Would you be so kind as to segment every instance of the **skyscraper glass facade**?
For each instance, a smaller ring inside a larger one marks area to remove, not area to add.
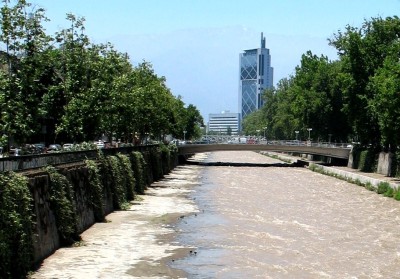
[[[265,89],[272,88],[273,84],[273,69],[271,66],[271,57],[269,51],[269,49],[265,48],[265,39],[261,32],[261,48],[246,50],[240,54],[240,73],[239,96],[239,109],[242,118],[246,117],[249,114],[257,110],[263,106],[262,94]]]

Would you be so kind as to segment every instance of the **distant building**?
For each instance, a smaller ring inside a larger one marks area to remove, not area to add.
[[[259,109],[263,106],[262,94],[265,89],[273,87],[273,69],[271,66],[271,59],[270,50],[265,47],[265,37],[263,37],[263,33],[261,33],[261,48],[245,50],[240,55],[240,68],[239,91],[239,110],[242,118]]]
[[[240,127],[240,114],[238,113],[232,113],[228,111],[223,111],[223,112],[216,114],[209,114],[208,132],[212,132],[224,135],[237,135],[239,132],[241,128]]]

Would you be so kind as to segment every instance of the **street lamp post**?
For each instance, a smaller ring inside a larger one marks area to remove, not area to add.
[[[308,139],[310,142],[311,140],[310,133],[312,130],[312,128],[307,128],[309,134]]]
[[[296,141],[298,141],[298,137],[299,131],[297,130],[295,131],[296,137]]]
[[[187,131],[185,129],[183,132],[184,136],[183,140],[185,141]]]
[[[266,134],[267,126],[265,126],[264,129],[264,138],[266,142]]]

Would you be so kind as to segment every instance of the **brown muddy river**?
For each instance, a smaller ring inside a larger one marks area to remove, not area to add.
[[[382,196],[358,186],[300,168],[260,167],[227,167],[205,166],[201,171],[201,183],[190,196],[198,206],[199,212],[183,219],[177,227],[179,231],[176,241],[187,246],[193,247],[189,255],[172,263],[172,267],[186,271],[189,278],[358,278],[400,278],[400,202]],[[211,153],[206,161],[232,162],[264,162],[275,163],[276,161],[254,152],[217,152]]]

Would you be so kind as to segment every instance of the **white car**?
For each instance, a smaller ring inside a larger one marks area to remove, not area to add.
[[[62,148],[64,149],[62,150],[68,151],[66,150],[71,150],[73,146],[73,144],[69,143],[65,143],[67,144],[64,144]]]
[[[105,143],[102,141],[97,141],[96,143],[95,141],[95,146],[96,144],[97,148],[102,149],[100,148],[105,148]]]

